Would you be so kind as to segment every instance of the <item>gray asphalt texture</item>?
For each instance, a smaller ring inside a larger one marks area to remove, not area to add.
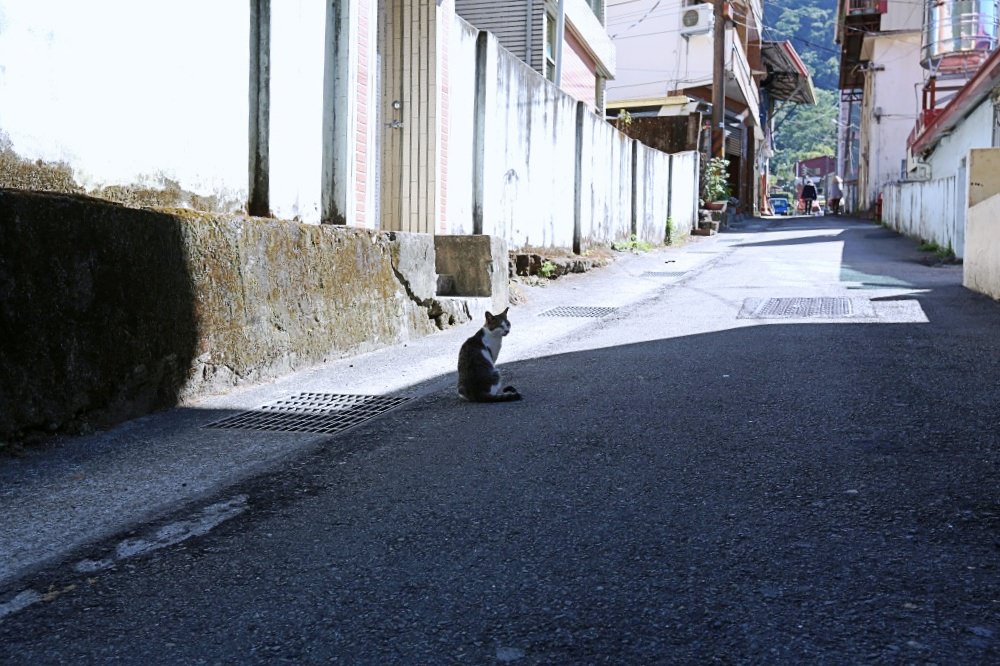
[[[513,328],[499,359],[504,378],[525,396],[519,403],[469,404],[456,398],[452,370],[458,332],[412,346],[413,363],[445,368],[409,387],[413,401],[341,435],[305,438],[268,464],[252,465],[151,517],[138,506],[127,529],[87,541],[7,581],[0,597],[10,611],[0,621],[0,664],[269,664],[273,663],[430,664],[739,664],[1000,663],[1000,304],[961,288],[961,266],[934,264],[913,242],[866,222],[828,217],[754,221],[704,241],[634,259],[531,292],[532,304],[511,308]],[[874,317],[741,319],[746,299],[844,297],[870,301]],[[147,552],[135,545],[224,503],[234,510],[212,526]],[[606,318],[568,323],[537,315],[551,303],[612,304],[616,296],[621,309]],[[221,410],[204,406],[172,418],[206,422]],[[14,612],[10,600],[27,589],[43,597]],[[645,276],[653,265],[689,272],[673,279]],[[265,435],[211,431],[212,441]],[[59,447],[31,464],[55,464]],[[321,386],[325,377],[313,372],[302,384]],[[629,296],[628,283],[654,284]],[[80,562],[105,562],[89,572]]]

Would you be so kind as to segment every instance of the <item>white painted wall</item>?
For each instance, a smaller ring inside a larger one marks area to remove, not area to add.
[[[608,103],[662,98],[675,91],[700,86],[711,86],[713,80],[713,32],[681,35],[681,15],[686,8],[680,0],[624,0],[607,4],[607,30],[616,48],[617,69],[614,80],[609,80],[606,86]],[[725,33],[726,93],[728,98],[741,100],[750,107],[750,118],[756,123],[759,116],[759,91],[753,81],[745,50],[739,41],[735,30],[727,29]],[[759,3],[750,3],[752,11],[759,12]]]
[[[696,226],[698,219],[700,159],[700,154],[694,151],[671,154],[670,206],[669,215],[675,236],[684,237]]]
[[[489,52],[495,55],[487,69],[487,89],[495,95],[494,101],[486,105],[486,134],[483,233],[498,235],[506,239],[511,247],[572,247],[574,222],[575,124],[576,102],[496,43],[491,34]]]
[[[925,241],[933,242],[943,248],[951,248],[960,259],[965,253],[965,210],[963,189],[965,185],[964,179],[960,181],[958,175],[922,182],[904,182],[886,183],[883,187],[883,221],[885,225],[905,235]]]
[[[907,139],[914,125],[918,110],[917,86],[922,85],[923,71],[919,64],[920,35],[916,33],[872,37],[872,82],[866,93],[861,125],[863,145],[867,146],[868,166],[867,190],[859,193],[859,206],[864,209],[872,205],[885,184],[899,180],[906,155]]]
[[[577,120],[578,101],[558,89],[504,49],[489,34],[487,45],[484,151],[481,157],[484,170],[483,233],[501,236],[511,248],[573,248],[576,217]],[[585,107],[580,119],[580,227],[582,246],[627,239],[631,232],[632,204],[632,141]],[[639,237],[654,243],[665,242],[667,217],[674,217],[676,229],[685,234],[694,226],[698,175],[696,154],[686,152],[677,158],[679,166],[671,182],[671,156],[638,144],[637,216]],[[446,233],[470,233],[473,227],[471,205],[473,200],[475,140],[473,124],[449,120],[447,184],[449,213]],[[449,105],[474,117],[474,106],[465,98],[474,95],[474,72],[464,67],[449,68]],[[466,30],[464,21],[456,19],[459,24],[452,32],[450,62],[476,63],[475,32]]]
[[[880,25],[881,31],[885,32],[903,30],[921,30],[923,25],[924,3],[907,0],[888,0],[886,13],[881,16]]]
[[[968,157],[970,186],[967,234],[967,251],[963,265],[963,283],[966,287],[1000,300],[1000,148],[972,149]]]
[[[974,245],[976,241],[966,235],[971,222],[966,193],[969,186],[968,157],[971,151],[992,146],[993,106],[988,99],[981,104],[955,128],[953,132],[941,140],[927,157],[932,180],[927,181],[887,183],[883,185],[883,218],[888,225],[901,233],[936,243],[942,247],[951,247],[958,257],[963,258],[978,251]]]
[[[662,243],[666,240],[669,212],[669,186],[659,174],[670,173],[670,155],[655,150],[637,142],[636,178],[637,182],[636,191],[636,236],[649,242]]]
[[[79,182],[89,187],[136,184],[156,188],[167,178],[197,195],[226,197],[236,210],[245,207],[248,186],[249,4],[243,0],[177,0],[171,3],[138,3],[127,0],[92,0],[85,4],[68,0],[0,1],[0,127],[22,159],[67,162]],[[577,129],[577,103],[497,45],[492,36],[487,103],[485,232],[502,236],[510,246],[571,247],[574,239]],[[322,182],[324,58],[327,3],[310,0],[282,0],[271,5],[270,207],[278,218],[319,221]],[[441,164],[448,202],[435,228],[446,233],[470,233],[474,158],[475,32],[450,13],[448,64],[447,160]],[[599,117],[584,113],[582,228],[586,242],[608,242],[628,236],[632,183],[630,142]],[[643,154],[641,235],[652,241],[663,241],[667,192],[696,187],[696,169],[680,184],[670,185],[667,156],[651,151]],[[336,91],[342,96],[358,89],[356,74]],[[338,181],[351,183],[359,175],[350,170],[336,174]],[[339,127],[361,127],[353,117]],[[352,170],[354,162],[346,158],[338,163]],[[378,131],[370,117],[367,131]],[[352,209],[344,212],[352,225]]]
[[[680,34],[681,1],[639,0],[635,2],[607,3],[607,30],[616,48],[617,69],[615,78],[607,82],[607,102],[664,97],[672,90],[711,83],[713,62],[712,33],[692,35],[685,40]]]
[[[963,283],[967,288],[990,296],[995,299],[1000,299],[1000,195],[994,195],[969,210],[967,237],[969,241],[968,250],[963,263]]]
[[[111,184],[161,185],[164,177],[178,182],[181,187],[203,196],[215,195],[245,203],[247,188],[249,3],[244,0],[137,2],[133,0],[0,0],[0,131],[6,133],[19,157],[31,160],[60,161],[70,165],[78,182],[90,189]]]
[[[584,116],[581,162],[582,185],[581,190],[581,233],[589,242],[606,244],[629,237],[631,227],[631,154],[633,140],[620,132],[612,125],[589,111]]]
[[[320,220],[320,202],[322,147],[323,72],[325,44],[326,4],[312,0],[282,0],[271,3],[270,156],[270,194],[271,210],[276,217],[314,223]],[[240,54],[246,56],[247,51],[245,45]]]
[[[476,41],[478,30],[454,14],[449,33],[449,50],[447,61],[448,109],[446,124],[441,131],[448,136],[439,145],[447,144],[447,158],[442,176],[444,184],[444,233],[455,234],[473,234],[472,197],[471,187],[473,170],[476,73]]]
[[[952,176],[958,173],[962,160],[966,159],[969,150],[975,148],[987,148],[992,146],[993,134],[993,104],[987,100],[981,104],[955,128],[952,134],[941,139],[927,159],[930,169],[931,178],[936,179]]]

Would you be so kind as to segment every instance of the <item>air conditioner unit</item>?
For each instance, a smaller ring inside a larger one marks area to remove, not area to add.
[[[698,34],[704,34],[710,32],[714,26],[714,8],[712,4],[704,3],[696,5],[688,6],[683,8],[680,17],[681,26],[679,31],[682,36],[688,36]]]

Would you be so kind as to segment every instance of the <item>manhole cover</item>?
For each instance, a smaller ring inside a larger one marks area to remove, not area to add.
[[[599,318],[613,313],[618,309],[614,307],[571,306],[561,306],[543,312],[540,316],[557,317],[584,317]]]
[[[678,277],[686,275],[686,271],[651,271],[643,273],[643,275],[649,277]]]
[[[874,309],[869,299],[831,297],[819,297],[815,298],[790,298],[746,299],[738,316],[743,319],[788,319],[811,318],[826,319],[875,317]]]
[[[406,397],[317,393],[302,393],[253,410],[234,415],[209,424],[204,427],[211,428],[331,434],[345,430],[384,413],[410,400]]]

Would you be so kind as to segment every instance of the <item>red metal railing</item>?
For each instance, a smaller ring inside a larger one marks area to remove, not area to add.
[[[932,124],[943,111],[943,109],[925,109],[918,116],[915,125],[908,136],[907,145],[912,146],[918,138],[928,126]]]

